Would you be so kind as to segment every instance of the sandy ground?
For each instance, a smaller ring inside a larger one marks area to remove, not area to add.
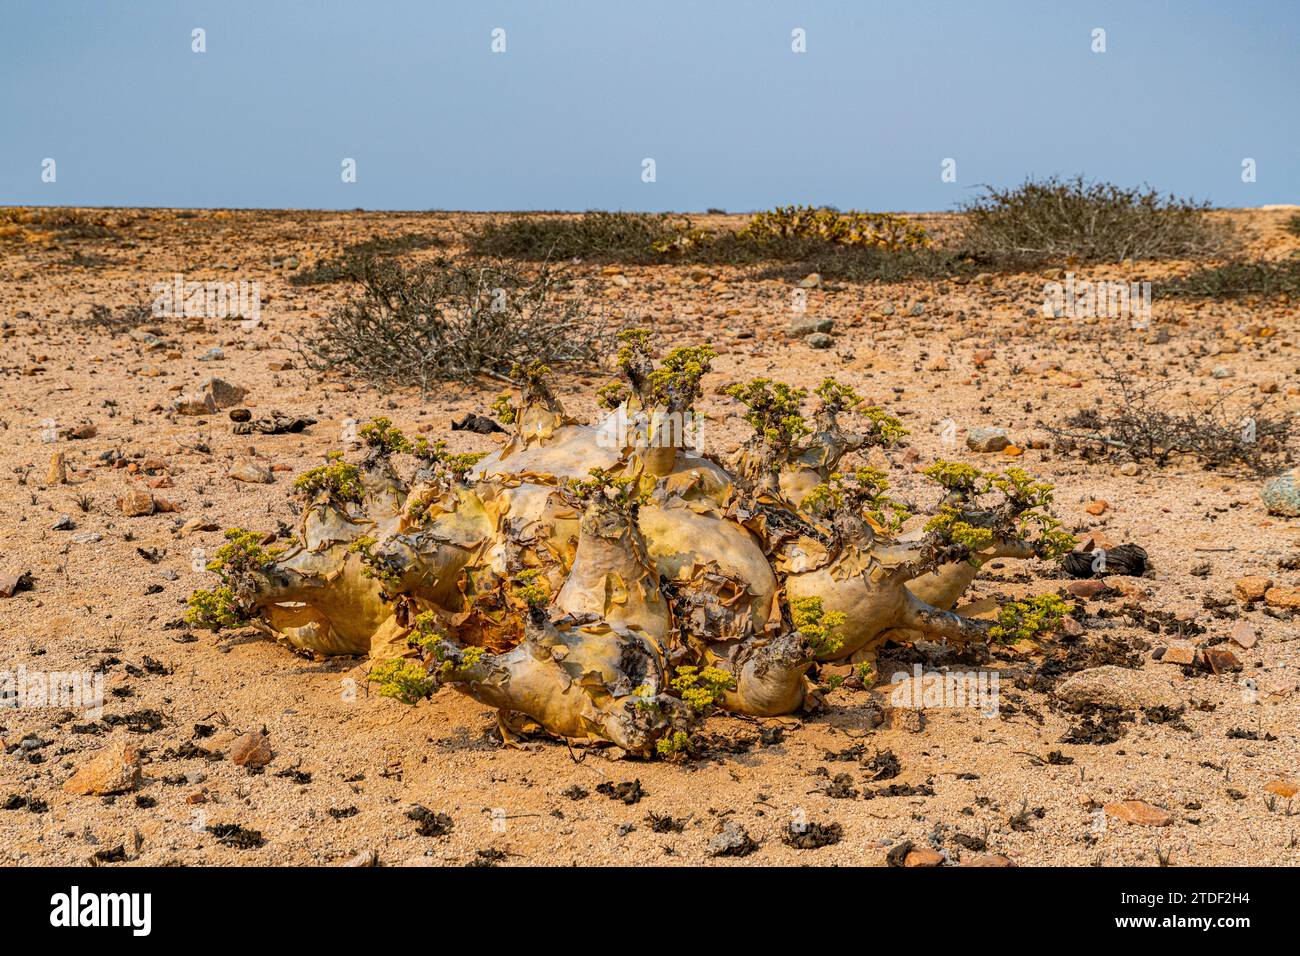
[[[823,713],[784,721],[710,720],[711,751],[690,763],[613,761],[545,739],[504,747],[493,712],[448,690],[414,708],[366,693],[362,660],[311,661],[265,639],[176,628],[188,594],[212,578],[193,569],[192,548],[217,548],[220,532],[180,532],[193,519],[270,531],[295,520],[287,492],[290,478],[338,446],[344,419],[386,414],[404,429],[448,437],[456,450],[490,449],[490,439],[447,430],[453,416],[486,411],[499,386],[469,382],[439,387],[429,396],[321,380],[293,368],[292,338],[349,291],[345,285],[293,288],[281,260],[297,256],[300,268],[369,236],[432,230],[453,240],[473,217],[449,214],[178,212],[116,210],[109,236],[0,244],[0,573],[30,572],[34,586],[0,602],[0,671],[105,671],[104,720],[64,707],[0,709],[0,806],[0,861],[6,865],[81,864],[97,853],[145,864],[336,864],[371,849],[384,864],[880,864],[900,841],[942,847],[953,862],[976,854],[954,836],[974,837],[1019,864],[1118,865],[1290,864],[1300,863],[1300,801],[1272,797],[1265,785],[1297,774],[1300,649],[1291,613],[1235,601],[1234,581],[1255,574],[1293,588],[1300,576],[1278,562],[1300,546],[1300,522],[1267,515],[1255,476],[1206,471],[1193,461],[1122,474],[1118,462],[1090,464],[1044,446],[1013,460],[944,446],[943,427],[1004,426],[1025,447],[1049,424],[1105,395],[1100,356],[1173,382],[1172,397],[1201,403],[1228,388],[1275,390],[1278,409],[1300,410],[1295,305],[1156,303],[1151,329],[1133,329],[1126,320],[1042,319],[1043,275],[995,276],[968,282],[825,286],[807,291],[808,315],[834,319],[834,348],[821,352],[786,337],[793,286],[726,267],[575,268],[614,315],[654,326],[671,343],[712,342],[722,354],[706,382],[711,450],[725,455],[747,429],[715,386],[763,374],[810,386],[831,372],[903,418],[921,464],[943,455],[993,468],[1013,462],[1057,484],[1057,513],[1072,531],[1145,546],[1155,567],[1147,579],[1111,579],[1115,592],[1086,602],[1085,639],[1034,653],[999,652],[980,666],[1001,669],[1002,710],[991,719],[967,709],[928,709],[920,731],[892,718],[873,728],[880,692],[831,690]],[[1129,649],[1145,680],[1172,680],[1188,706],[1179,722],[1124,721],[1120,739],[1099,745],[1059,742],[1078,720],[1025,680],[1048,654],[1079,655],[1103,642]],[[250,331],[235,320],[148,319],[160,342],[85,324],[95,303],[118,309],[152,299],[151,286],[179,272],[188,280],[260,281],[263,321]],[[212,374],[250,389],[246,406],[318,418],[302,435],[235,436],[224,413],[198,419],[170,413],[172,400]],[[105,798],[64,793],[63,781],[119,736],[145,749],[144,780],[133,793]],[[1151,656],[1181,626],[1200,644],[1220,642],[1239,620],[1255,627],[1260,642],[1237,653],[1242,673],[1190,675]],[[1046,564],[1003,562],[981,577],[973,598],[1055,592],[1068,582]],[[235,734],[265,728],[276,756],[262,772],[175,753],[188,741],[224,753]],[[1298,242],[1281,230],[1288,211],[1239,213],[1257,255],[1286,255]],[[738,820],[760,846],[744,859],[710,860],[705,849],[721,820]],[[1166,827],[1131,825],[1098,813],[1100,805],[1133,798],[1168,809],[1174,821]],[[843,827],[838,844],[795,850],[781,840],[792,819]],[[125,518],[115,500],[150,481],[177,511]],[[896,755],[899,775],[876,781],[860,760],[826,758],[854,747]],[[903,497],[932,498],[904,449],[889,455]],[[204,828],[231,822],[262,832],[261,848],[226,847]],[[1153,279],[1186,266],[1138,264],[1086,271],[1089,278]],[[277,469],[273,485],[251,485],[227,477],[233,463],[248,456]],[[421,837],[406,812],[417,804],[453,818],[449,834]],[[633,806],[596,792],[598,783],[639,779],[645,795]],[[944,654],[902,647],[886,656],[883,675]],[[591,394],[605,372],[560,379],[561,394]],[[45,485],[51,453],[67,455],[69,484]],[[846,772],[858,796],[833,799],[825,785]],[[862,795],[899,783],[919,788],[912,796]],[[672,816],[682,830],[657,832],[650,814]],[[101,461],[112,450],[134,463],[137,473]],[[590,418],[596,405],[584,396],[569,411]],[[1243,677],[1280,692],[1247,694]],[[1084,510],[1096,498],[1110,503],[1100,517]],[[1044,763],[1053,750],[1073,763]]]

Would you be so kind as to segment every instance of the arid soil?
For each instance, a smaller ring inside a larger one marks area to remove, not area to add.
[[[1081,598],[1083,634],[963,656],[932,646],[891,648],[875,691],[828,687],[822,712],[781,720],[710,719],[706,754],[686,762],[618,760],[541,737],[503,745],[495,713],[448,689],[414,708],[367,692],[364,659],[308,660],[247,630],[215,634],[178,626],[188,594],[213,578],[195,567],[222,542],[220,529],[294,526],[289,481],[339,445],[344,422],[384,414],[406,431],[448,438],[454,450],[489,450],[491,438],[448,429],[467,410],[487,414],[500,382],[449,383],[424,396],[304,372],[294,338],[351,291],[347,283],[292,287],[290,274],[369,237],[432,231],[450,245],[411,254],[415,261],[453,252],[472,215],[120,210],[84,237],[0,238],[0,575],[30,572],[31,586],[0,600],[0,672],[104,671],[107,696],[101,720],[66,706],[0,709],[0,864],[115,863],[212,865],[339,864],[372,850],[382,864],[881,864],[903,842],[942,850],[951,864],[990,853],[1022,865],[1285,865],[1300,862],[1300,798],[1286,782],[1299,777],[1300,645],[1294,611],[1235,595],[1238,579],[1263,575],[1284,593],[1300,584],[1300,520],[1269,516],[1259,497],[1263,477],[1184,461],[1124,467],[1124,458],[1090,462],[1054,447],[1044,427],[1109,396],[1103,357],[1148,381],[1168,377],[1172,400],[1201,404],[1230,389],[1272,394],[1278,411],[1300,411],[1300,324],[1294,304],[1155,302],[1152,320],[1043,318],[1044,274],[992,275],[965,281],[815,286],[806,290],[808,317],[834,320],[829,350],[788,337],[794,286],[738,268],[570,266],[611,316],[655,328],[666,345],[711,342],[721,354],[706,381],[707,451],[726,457],[748,430],[717,386],[762,375],[810,386],[832,373],[904,420],[908,444],[873,460],[890,466],[899,496],[929,502],[935,493],[914,469],[942,456],[997,469],[1013,463],[1057,485],[1055,512],[1079,538],[1145,547],[1155,568],[1145,578],[1108,577],[1105,592]],[[260,281],[261,322],[143,316],[137,323],[89,322],[96,304],[120,318],[178,273],[189,281]],[[890,675],[916,664],[999,670],[1001,695],[996,717],[961,708],[926,708],[923,721],[891,706]],[[1063,673],[1106,665],[1134,668],[1139,686],[1172,691],[1183,708],[1176,716],[1119,710],[1095,719],[1067,712],[1052,687]],[[301,434],[237,436],[227,415],[179,416],[171,403],[212,375],[248,389],[245,407],[317,419]],[[105,797],[65,792],[71,774],[120,739],[140,748],[143,777],[126,794]],[[1062,592],[1071,583],[1054,564],[1002,561],[985,571],[968,597],[976,600]],[[1259,257],[1283,256],[1300,244],[1281,227],[1293,209],[1234,213]],[[1181,635],[1204,648],[1230,649],[1243,668],[1218,674],[1165,662],[1154,655]],[[591,419],[607,369],[559,376],[569,412]],[[1188,263],[1134,264],[1078,271],[1090,279],[1154,280],[1188,269]],[[758,846],[748,856],[711,857],[707,848],[723,821],[738,822]],[[253,770],[228,759],[236,736],[265,728],[274,757]],[[967,430],[1005,426],[1023,455],[979,454],[965,448]],[[783,840],[791,822],[841,826],[839,843],[802,849]],[[175,509],[128,518],[117,502],[139,488]],[[1133,799],[1168,812],[1130,824],[1102,808]],[[270,485],[233,480],[231,468],[249,458],[273,470]],[[448,833],[420,836],[414,805],[451,817]],[[638,780],[644,793],[632,804],[597,791],[598,785]],[[220,838],[223,823],[261,832],[260,847]],[[68,482],[49,484],[49,460],[64,454]]]

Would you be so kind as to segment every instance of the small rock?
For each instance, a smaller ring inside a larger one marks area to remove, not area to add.
[[[152,495],[140,489],[134,489],[117,501],[118,507],[125,516],[131,517],[152,515],[157,509],[157,503]]]
[[[360,852],[343,864],[346,867],[374,867],[378,865],[378,852],[373,849]]]
[[[1258,636],[1255,628],[1245,621],[1237,621],[1228,637],[1236,644],[1244,649],[1251,649],[1258,642]]]
[[[1270,514],[1287,517],[1300,517],[1300,487],[1297,487],[1297,479],[1300,475],[1300,469],[1293,469],[1266,481],[1261,491],[1261,496]]]
[[[202,382],[195,393],[177,400],[174,407],[175,411],[184,415],[208,415],[225,408],[238,405],[247,394],[247,389],[214,377]]]
[[[834,323],[832,319],[826,319],[803,318],[792,321],[786,334],[791,338],[803,338],[816,333],[831,333]]]
[[[1197,649],[1188,642],[1180,641],[1172,643],[1165,649],[1165,653],[1160,659],[1162,663],[1185,666],[1195,664],[1197,657]]]
[[[184,524],[180,530],[180,534],[184,537],[197,532],[209,532],[218,530],[220,526],[209,519],[200,517],[196,517],[191,519]]]
[[[814,333],[807,336],[804,341],[810,348],[822,350],[831,348],[834,343],[834,339],[830,335],[823,333]]]
[[[1296,796],[1300,791],[1300,783],[1292,779],[1278,779],[1266,784],[1264,788],[1265,791],[1282,797],[1285,799],[1290,799]]]
[[[67,477],[66,456],[61,452],[55,452],[51,457],[46,479],[46,485],[51,486],[67,484]]]
[[[991,867],[1002,868],[1015,867],[1015,863],[1006,856],[999,854],[982,854],[969,859],[963,859],[961,865],[965,867]]]
[[[252,768],[263,767],[271,761],[273,755],[267,734],[257,731],[243,734],[233,742],[230,752],[230,760],[237,765]]]
[[[1220,674],[1242,670],[1242,665],[1239,659],[1228,648],[1210,647],[1202,650],[1202,656],[1206,664],[1214,674]]]
[[[1099,578],[1070,581],[1066,586],[1066,590],[1074,596],[1086,599],[1091,599],[1109,590],[1107,583]]]
[[[1263,597],[1267,606],[1291,610],[1300,609],[1300,588],[1288,588],[1275,587],[1267,589]]]
[[[1090,502],[1085,506],[1085,511],[1089,514],[1095,516],[1099,516],[1105,513],[1109,506],[1107,501],[1098,499]]]
[[[1140,470],[1138,464],[1134,462],[1128,462],[1119,467],[1119,474],[1130,477],[1138,475]]]
[[[1068,703],[1077,705],[1088,704],[1134,710],[1161,707],[1176,709],[1184,705],[1183,699],[1169,678],[1154,671],[1147,671],[1110,665],[1078,671],[1059,683],[1053,691],[1054,696]]]
[[[106,795],[124,793],[134,789],[139,783],[141,776],[139,751],[125,740],[111,745],[93,758],[64,783],[63,788],[66,793],[81,795]]]
[[[228,472],[229,477],[235,480],[248,483],[272,483],[274,479],[270,469],[255,462],[246,459],[238,462]]]
[[[1103,807],[1105,814],[1135,825],[1162,827],[1171,825],[1174,821],[1172,814],[1165,810],[1142,801],[1128,800],[1120,802],[1107,804]]]
[[[32,578],[28,571],[15,574],[6,574],[0,575],[0,598],[9,598],[20,591],[30,589],[32,585]]]
[[[945,858],[942,854],[932,848],[924,847],[919,847],[911,850],[906,856],[902,865],[906,868],[912,868],[935,867],[943,865]]]
[[[987,453],[998,452],[1008,447],[1011,443],[1007,429],[998,427],[990,428],[971,428],[967,435],[966,444],[969,449],[978,452]]]
[[[820,274],[816,273],[811,273],[798,283],[798,288],[809,289],[821,287],[822,281]]]
[[[743,826],[732,820],[726,820],[720,830],[712,837],[707,846],[706,851],[710,857],[741,857],[749,855],[757,848],[757,844],[752,840]]]
[[[1253,602],[1263,599],[1273,584],[1272,580],[1263,576],[1247,576],[1237,580],[1234,585],[1234,592],[1239,601],[1246,602]]]

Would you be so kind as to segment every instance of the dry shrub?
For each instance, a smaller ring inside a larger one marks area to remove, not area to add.
[[[1075,262],[1117,262],[1128,259],[1198,258],[1222,253],[1232,245],[1231,226],[1208,217],[1209,204],[1162,195],[1147,187],[1126,189],[1113,184],[1089,182],[1082,178],[1029,180],[1014,189],[1000,190],[985,186],[985,195],[961,207],[966,216],[961,240],[962,250],[977,260],[1002,267],[1027,266],[1069,260]]]
[[[377,237],[346,246],[340,256],[319,262],[310,268],[297,272],[289,278],[290,284],[297,286],[320,285],[359,279],[365,263],[370,259],[395,257],[404,253],[446,245],[445,240],[435,234],[421,233],[412,233],[390,237]]]
[[[848,247],[789,240],[784,243],[779,255],[760,269],[756,277],[762,279],[798,280],[811,273],[817,273],[825,280],[859,283],[872,282],[898,282],[916,278],[927,279],[941,279],[963,274],[973,274],[979,270],[972,261],[945,250],[933,248],[902,249],[893,251],[868,246]]]
[[[682,218],[666,215],[620,212],[590,211],[576,217],[548,215],[517,215],[501,221],[489,221],[468,239],[469,250],[472,255],[532,261],[551,261],[577,258],[589,261],[647,264],[661,261],[664,255],[655,246],[674,242],[683,224]]]
[[[336,371],[381,384],[418,385],[423,391],[436,381],[484,375],[505,379],[514,365],[537,361],[554,365],[596,361],[612,335],[605,322],[559,272],[545,267],[531,274],[503,264],[464,265],[444,260],[407,270],[395,263],[370,258],[359,263],[359,295],[329,312],[316,330],[299,343],[299,351],[312,369]]]
[[[117,334],[128,332],[145,324],[154,319],[151,303],[136,303],[115,309],[99,303],[91,303],[89,315],[85,318],[74,320],[72,324],[79,329]]]
[[[1288,414],[1271,412],[1267,398],[1244,401],[1241,388],[1222,395],[1206,406],[1171,410],[1162,404],[1161,395],[1172,383],[1136,384],[1128,373],[1107,362],[1112,370],[1104,376],[1112,401],[1110,408],[1085,408],[1066,418],[1061,426],[1046,426],[1062,447],[1082,450],[1086,456],[1116,456],[1163,465],[1178,455],[1192,455],[1210,469],[1236,464],[1259,474],[1275,472],[1290,461],[1292,419]]]
[[[1186,275],[1159,286],[1155,293],[1157,298],[1200,298],[1221,300],[1253,297],[1300,296],[1300,257],[1294,257],[1278,262],[1236,260],[1217,266],[1198,269]]]

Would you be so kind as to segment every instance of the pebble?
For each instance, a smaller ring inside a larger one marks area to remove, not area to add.
[[[1300,469],[1292,469],[1265,482],[1261,491],[1261,496],[1270,514],[1286,517],[1300,517],[1300,487],[1297,487],[1297,479]]]
[[[756,850],[756,845],[747,832],[738,822],[731,820],[726,820],[717,834],[712,837],[707,845],[706,852],[710,857],[737,856],[744,856]]]
[[[1139,670],[1110,665],[1080,671],[1060,682],[1053,691],[1054,696],[1070,704],[1089,704],[1115,707],[1131,710],[1159,707],[1177,708],[1184,704],[1183,698],[1169,678],[1155,671]]]
[[[1174,818],[1168,811],[1145,802],[1136,800],[1129,800],[1107,804],[1103,807],[1105,814],[1135,825],[1159,827],[1169,826],[1174,822]]]
[[[905,868],[938,867],[942,865],[945,861],[943,854],[931,848],[913,848],[906,856],[903,864]]]
[[[834,323],[832,319],[825,318],[821,319],[804,318],[793,321],[789,327],[788,334],[790,338],[803,338],[816,333],[831,333]]]
[[[249,483],[272,483],[274,479],[270,469],[255,462],[243,460],[234,465],[227,474],[234,480]]]
[[[967,435],[966,444],[969,449],[977,452],[988,453],[1001,451],[1008,447],[1011,443],[1007,429],[998,427],[986,428],[971,428]]]
[[[117,501],[118,506],[124,515],[130,517],[145,516],[153,514],[157,507],[154,497],[141,489],[133,489]]]
[[[271,761],[273,755],[268,737],[259,731],[244,734],[235,740],[231,747],[230,756],[231,761],[239,766],[255,768],[264,766]]]
[[[1265,604],[1271,607],[1292,610],[1300,609],[1300,588],[1290,587],[1286,588],[1278,587],[1268,588],[1264,595]]]
[[[208,415],[222,409],[240,404],[247,394],[247,389],[214,377],[202,381],[195,393],[177,400],[174,406],[174,411],[184,415]]]
[[[1253,602],[1263,599],[1268,591],[1273,587],[1272,579],[1262,576],[1246,576],[1237,580],[1234,585],[1234,594],[1241,602]]]
[[[1258,636],[1255,628],[1245,621],[1237,621],[1229,635],[1232,641],[1244,649],[1251,649],[1258,641]]]
[[[78,795],[106,795],[122,793],[135,789],[141,778],[140,756],[137,748],[124,740],[109,745],[75,773],[62,787],[65,792]]]

